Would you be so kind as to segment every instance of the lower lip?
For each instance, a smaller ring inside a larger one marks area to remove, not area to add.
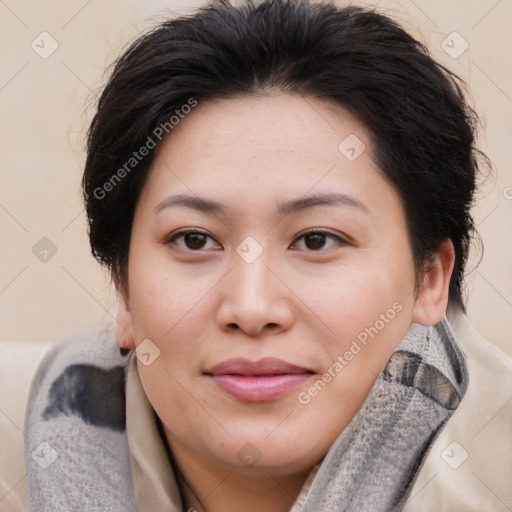
[[[214,381],[221,389],[237,399],[247,401],[265,401],[277,399],[285,395],[298,386],[310,378],[312,375],[308,373],[301,373],[297,374],[268,375],[256,376],[234,375],[212,375]]]

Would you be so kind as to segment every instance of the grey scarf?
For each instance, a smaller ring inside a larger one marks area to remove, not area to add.
[[[377,512],[402,510],[427,453],[437,435],[456,409],[467,389],[468,379],[465,357],[457,343],[446,319],[432,328],[413,323],[406,335],[398,346],[374,384],[364,404],[327,453],[304,502],[301,512]]]
[[[361,408],[327,453],[316,475],[300,512],[380,512],[401,510],[430,447],[438,434],[453,413],[466,391],[468,381],[465,357],[458,346],[446,319],[431,328],[413,323],[374,384]],[[27,406],[25,456],[29,488],[30,512],[91,511],[136,512],[130,467],[129,447],[125,427],[125,383],[127,360],[120,357],[114,340],[108,335],[96,336],[83,336],[58,345],[46,355],[34,378]],[[137,512],[160,512],[155,510]]]

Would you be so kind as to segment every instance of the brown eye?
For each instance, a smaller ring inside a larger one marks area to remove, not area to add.
[[[341,246],[345,244],[345,241],[340,237],[332,233],[326,231],[320,230],[311,230],[306,232],[299,236],[296,240],[299,241],[303,240],[303,246],[298,248],[309,251],[320,251],[323,249],[329,249],[336,245]],[[330,240],[336,243],[332,244],[326,248],[326,244]]]
[[[326,240],[326,238],[325,234],[321,234],[316,233],[308,235],[304,236],[306,246],[310,249],[315,250],[321,249],[324,245]]]
[[[213,248],[219,248],[220,244],[217,244],[212,247],[207,247],[208,241],[209,239],[213,241],[215,240],[209,235],[200,231],[190,229],[188,230],[179,231],[170,235],[165,242],[166,245],[173,245],[177,246],[179,250],[183,251],[202,252],[205,250]]]
[[[189,233],[184,235],[184,239],[185,243],[189,249],[200,249],[204,246],[207,237],[201,233],[193,232],[195,233]]]

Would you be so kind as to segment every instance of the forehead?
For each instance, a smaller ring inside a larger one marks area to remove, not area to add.
[[[178,151],[181,155],[185,152],[189,152],[189,158],[203,156],[214,157],[220,152],[225,163],[229,163],[231,155],[238,160],[243,152],[256,159],[260,156],[278,158],[281,153],[290,152],[316,161],[320,156],[333,162],[340,156],[340,144],[348,138],[355,144],[359,153],[363,148],[370,149],[370,138],[366,127],[344,108],[332,102],[293,94],[278,94],[265,96],[241,96],[225,99],[208,100],[200,103],[175,126],[160,146],[158,154],[166,150]],[[355,155],[347,154],[349,158]]]
[[[175,126],[158,148],[144,192],[145,197],[152,209],[171,192],[214,197],[225,203],[241,203],[255,207],[266,202],[277,204],[288,198],[303,196],[309,192],[322,193],[335,191],[361,197],[361,202],[368,202],[378,206],[377,196],[386,201],[395,194],[373,160],[370,135],[366,127],[341,106],[323,100],[282,94],[262,97],[242,97],[201,102]]]

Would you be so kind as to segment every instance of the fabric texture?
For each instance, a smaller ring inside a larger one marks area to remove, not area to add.
[[[469,385],[463,400],[436,440],[427,457],[402,512],[510,512],[512,508],[512,412],[512,359],[498,348],[487,341],[478,333],[466,315],[457,310],[448,308],[447,318],[467,358]]]
[[[90,339],[87,335],[57,346],[46,355],[33,381],[27,409],[25,429],[27,436],[25,453],[30,499],[30,511],[100,510],[105,511],[182,511],[178,486],[158,428],[157,419],[138,378],[135,354],[122,358],[111,335]],[[464,396],[468,381],[465,359],[446,320],[433,327],[426,327],[413,324],[377,379],[362,407],[328,452],[317,472],[311,475],[294,507],[302,512],[381,511],[395,511],[403,508],[431,445]]]
[[[458,406],[467,389],[468,379],[465,358],[455,340],[448,323],[445,319],[434,327],[429,327],[413,324],[377,379],[364,404],[330,449],[318,472],[302,508],[302,512],[357,512],[402,511],[427,452],[440,431]]]
[[[25,462],[28,478],[29,500],[29,510],[35,512],[95,511],[116,512],[132,512],[136,510],[133,490],[128,442],[125,426],[125,404],[124,377],[126,361],[121,358],[116,343],[109,334],[86,333],[67,342],[58,344],[45,355],[33,380],[27,406],[25,425]],[[114,410],[108,410],[112,403]]]

